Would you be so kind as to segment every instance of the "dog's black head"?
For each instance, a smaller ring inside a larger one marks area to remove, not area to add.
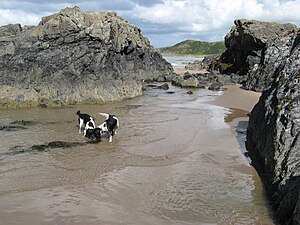
[[[101,138],[102,130],[99,128],[94,128],[94,138],[98,140],[102,139]]]
[[[101,129],[99,128],[95,128],[93,129],[87,129],[86,132],[85,136],[94,141],[100,141],[101,139]]]

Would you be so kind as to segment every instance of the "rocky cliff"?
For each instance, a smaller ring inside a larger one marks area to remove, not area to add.
[[[263,93],[258,103],[252,111],[247,132],[247,138],[246,145],[255,166],[266,185],[267,191],[274,205],[275,210],[275,214],[281,224],[296,225],[300,225],[300,33],[297,35],[279,38],[274,43],[269,43],[266,52],[264,61],[271,61],[277,67],[266,70],[273,79],[269,89]]]
[[[98,12],[84,13],[77,7],[64,9],[57,13],[43,18],[38,26],[23,28],[19,25],[9,25],[0,27],[0,107],[24,107],[41,105],[46,106],[82,103],[102,103],[121,100],[141,95],[142,91],[141,79],[155,79],[161,75],[172,73],[172,68],[150,44],[147,38],[143,37],[140,29],[130,24],[113,12]]]
[[[262,91],[268,89],[272,81],[272,77],[268,74],[273,74],[277,66],[276,62],[284,59],[287,55],[291,43],[287,43],[289,46],[282,46],[288,42],[282,39],[290,40],[290,37],[295,35],[297,31],[297,27],[294,25],[289,23],[285,24],[266,22],[251,20],[235,20],[234,23],[235,24],[225,38],[225,45],[227,49],[221,56],[217,63],[217,68],[220,72],[229,74],[232,73],[236,73],[242,75],[247,75],[247,80],[244,86],[248,89],[258,91]]]

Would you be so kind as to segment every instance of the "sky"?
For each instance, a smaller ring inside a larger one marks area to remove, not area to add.
[[[79,6],[82,11],[114,11],[127,20],[141,29],[143,35],[146,36],[154,47],[171,46],[184,40],[217,41],[222,41],[233,25],[234,19],[252,19],[270,22],[293,23],[300,27],[300,0],[196,0],[92,0],[90,1],[78,0],[0,0],[0,25],[19,23],[22,25],[37,25],[43,16],[49,15],[59,11],[61,9],[67,7]]]

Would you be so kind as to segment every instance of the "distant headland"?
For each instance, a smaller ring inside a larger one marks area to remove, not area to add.
[[[226,49],[224,41],[212,42],[206,42],[195,40],[186,40],[171,46],[158,48],[159,52],[163,55],[184,55],[197,56],[218,55],[222,54]]]

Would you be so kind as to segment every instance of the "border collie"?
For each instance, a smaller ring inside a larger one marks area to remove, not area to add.
[[[101,134],[102,132],[100,128],[96,127],[97,128],[92,128],[92,129],[90,128],[86,129],[85,132],[84,136],[92,140],[93,141],[101,141]]]
[[[97,113],[100,115],[104,117],[105,117],[105,121],[100,125],[96,127],[101,129],[101,135],[105,134],[103,133],[108,133],[109,137],[109,142],[112,142],[112,139],[115,134],[117,134],[116,131],[116,130],[119,126],[119,122],[118,118],[114,115],[110,115],[106,113]]]
[[[83,132],[83,136],[86,136],[87,131],[90,130],[88,131],[95,129],[95,126],[94,125],[90,120],[86,125]]]
[[[90,122],[91,122],[91,123],[93,127],[94,128],[95,128],[95,124],[94,119],[93,117],[87,114],[81,113],[79,109],[76,114],[78,115],[79,131],[80,134],[81,132],[81,131],[83,124],[85,127],[87,123]]]

